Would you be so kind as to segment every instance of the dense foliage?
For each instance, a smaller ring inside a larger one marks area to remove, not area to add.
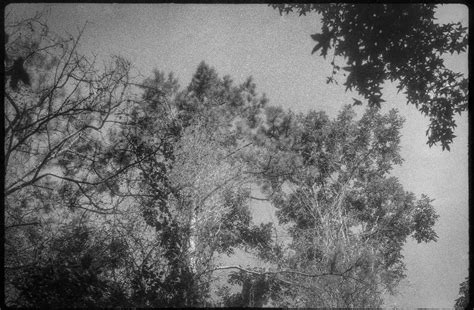
[[[391,292],[405,275],[401,251],[407,237],[411,236],[419,242],[435,241],[437,237],[432,228],[437,218],[429,198],[424,196],[417,201],[412,193],[404,191],[397,179],[389,175],[392,165],[401,163],[399,152],[400,129],[403,121],[394,110],[383,116],[374,109],[370,109],[357,121],[351,107],[346,107],[332,122],[323,112],[296,115],[277,109],[268,109],[265,127],[262,131],[262,143],[267,144],[256,165],[261,172],[262,190],[276,208],[280,223],[285,225],[291,241],[288,245],[281,245],[282,250],[267,259],[276,265],[278,270],[286,270],[281,275],[282,281],[294,283],[285,290],[286,296],[296,296],[294,301],[285,300],[283,305],[310,307],[317,305],[327,307],[377,307],[381,305],[382,292]]]
[[[238,86],[227,76],[220,78],[215,70],[203,62],[198,66],[190,84],[182,90],[174,76],[155,70],[150,78],[138,82],[131,79],[132,64],[115,56],[103,70],[77,50],[80,37],[65,40],[51,34],[39,17],[7,24],[6,67],[16,71],[5,79],[5,293],[7,306],[75,307],[110,306],[141,307],[230,306],[298,306],[377,307],[381,305],[383,292],[392,291],[405,275],[401,249],[409,235],[419,242],[435,241],[437,237],[433,229],[437,216],[428,197],[417,198],[404,190],[396,178],[389,175],[392,166],[402,162],[399,153],[400,131],[403,121],[395,110],[383,116],[372,107],[358,120],[351,107],[345,107],[333,121],[323,111],[298,114],[268,105],[267,97],[258,95],[251,77]],[[277,211],[279,223],[253,224],[251,209],[253,199],[267,200]],[[255,257],[269,267],[255,268],[222,264],[222,256],[232,256],[238,249]],[[222,271],[232,288],[217,283],[216,274]],[[265,198],[253,197],[256,190]],[[217,294],[211,288],[221,286]],[[284,238],[276,237],[283,230]]]
[[[437,4],[341,4],[277,4],[272,6],[279,9],[280,14],[294,12],[301,16],[314,11],[321,15],[322,24],[321,32],[311,36],[317,43],[311,53],[319,52],[326,59],[329,51],[333,52],[331,63],[333,71],[327,82],[336,81],[334,75],[340,72],[341,66],[344,71],[346,91],[354,89],[368,101],[370,107],[380,107],[382,101],[382,86],[385,81],[398,82],[397,88],[405,94],[409,104],[413,104],[423,114],[430,118],[430,124],[427,133],[429,146],[440,142],[443,149],[448,149],[454,138],[455,121],[453,116],[467,110],[468,94],[468,78],[445,67],[443,55],[466,52],[468,44],[467,27],[463,27],[460,22],[440,25],[436,22],[434,16]],[[354,99],[356,104],[361,104],[361,101]]]

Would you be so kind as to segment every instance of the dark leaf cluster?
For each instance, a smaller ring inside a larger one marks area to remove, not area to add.
[[[340,59],[347,64],[344,69],[346,91],[354,89],[367,100],[369,106],[379,107],[385,101],[382,97],[382,86],[385,81],[397,82],[398,90],[404,93],[409,104],[413,104],[423,114],[430,118],[430,124],[426,133],[430,147],[439,142],[443,148],[447,150],[455,137],[454,132],[455,126],[454,115],[467,110],[468,88],[468,81],[462,74],[454,72],[444,66],[443,55],[466,52],[468,41],[467,29],[459,23],[437,24],[434,17],[437,5],[432,4],[277,4],[272,6],[280,11],[280,14],[294,12],[304,15],[312,11],[320,14],[322,21],[321,32],[310,36],[317,42],[312,53],[320,51],[320,55],[326,58],[330,49],[334,54],[332,62],[333,74],[339,72],[341,68],[335,64],[336,59]],[[328,81],[335,81],[331,75]],[[355,104],[362,103],[356,99]]]

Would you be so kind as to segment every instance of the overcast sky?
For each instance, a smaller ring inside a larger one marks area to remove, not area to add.
[[[351,103],[356,94],[344,92],[343,86],[327,85],[324,80],[330,73],[329,61],[310,53],[315,43],[309,37],[320,30],[320,23],[317,15],[297,16],[280,16],[278,12],[265,5],[141,4],[34,4],[9,5],[6,10],[18,16],[30,15],[39,10],[49,9],[47,16],[51,30],[61,34],[67,32],[74,35],[87,22],[81,46],[82,51],[103,56],[118,54],[130,60],[144,76],[149,76],[154,68],[167,72],[173,71],[183,87],[187,86],[199,63],[203,60],[215,68],[221,76],[228,74],[238,83],[243,82],[246,77],[253,76],[259,92],[267,94],[271,104],[289,108],[295,111],[324,110],[333,118],[344,104]],[[402,155],[405,159],[403,166],[395,168],[393,174],[399,178],[405,189],[413,192],[418,196],[423,193],[431,197],[440,218],[435,228],[439,236],[438,243],[420,244],[409,241],[404,251],[407,267],[408,280],[402,285],[401,296],[387,300],[389,304],[404,307],[452,307],[457,296],[460,284],[468,274],[468,124],[467,115],[456,118],[458,126],[451,152],[442,152],[440,147],[428,148],[425,134],[428,122],[414,107],[406,105],[404,96],[396,94],[393,86],[388,85],[384,91],[385,110],[396,107],[406,119],[402,134]],[[456,5],[444,5],[436,15],[441,22],[461,21],[468,26],[468,11],[466,6]],[[467,74],[467,54],[447,58],[447,63],[452,69]],[[259,214],[263,218],[272,218],[267,207]],[[362,114],[363,108],[357,108],[358,113]]]

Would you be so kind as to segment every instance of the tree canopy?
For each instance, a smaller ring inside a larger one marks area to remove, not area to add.
[[[270,304],[279,306],[380,307],[383,292],[392,292],[405,276],[401,249],[409,236],[420,242],[436,241],[437,236],[433,228],[437,218],[430,198],[405,191],[396,178],[389,175],[392,167],[400,164],[400,130],[404,122],[395,109],[384,115],[372,106],[358,119],[353,109],[346,105],[334,120],[321,111],[296,114],[271,105],[265,95],[259,95],[251,77],[238,85],[228,76],[220,77],[215,69],[202,61],[188,86],[182,89],[174,75],[155,70],[149,78],[137,82],[131,75],[132,64],[121,57],[112,57],[104,68],[78,52],[80,36],[64,39],[51,33],[40,17],[7,23],[6,68],[15,68],[21,58],[22,70],[5,78],[5,293],[7,306],[30,307],[116,307],[261,306]],[[254,199],[265,200],[275,208],[279,223],[254,223],[250,212]],[[221,257],[233,255],[238,249],[266,264],[267,268],[223,264]],[[234,289],[218,281],[218,271],[227,271],[223,277]],[[251,193],[257,189],[264,197],[258,198]],[[211,288],[219,285],[218,294]]]
[[[258,277],[267,276],[267,294],[259,293],[264,299],[275,289],[274,282],[279,282],[279,294],[273,298],[279,306],[324,307],[381,307],[383,292],[393,292],[400,280],[405,278],[402,247],[409,235],[419,242],[436,241],[437,236],[432,228],[437,218],[430,200],[426,195],[417,200],[412,193],[405,191],[396,178],[389,175],[392,166],[403,162],[399,154],[400,130],[404,120],[394,110],[383,116],[373,108],[367,110],[360,120],[355,119],[355,112],[347,105],[333,121],[322,112],[312,112],[296,115],[271,106],[266,109],[266,118],[256,136],[260,152],[253,163],[263,192],[275,207],[280,224],[284,225],[289,241],[275,240],[268,253],[260,256],[271,264],[271,272],[257,272],[252,281],[264,281]],[[233,301],[245,299],[245,288],[239,297],[235,295]],[[249,274],[240,277],[242,283]]]
[[[316,44],[312,51],[325,58],[329,56],[333,70],[328,82],[337,82],[337,75],[343,74],[345,91],[354,89],[364,98],[370,107],[380,107],[384,101],[382,87],[385,81],[397,82],[397,89],[406,95],[408,104],[413,104],[419,111],[430,119],[430,125],[426,132],[430,146],[440,142],[443,149],[450,150],[450,145],[455,137],[454,130],[456,126],[454,116],[467,110],[468,96],[468,79],[460,73],[451,70],[445,66],[443,56],[449,54],[466,52],[468,44],[467,28],[460,23],[437,24],[434,15],[438,5],[434,4],[342,4],[271,4],[282,14],[297,13],[301,16],[311,12],[320,14],[322,23],[321,32],[311,35]],[[360,100],[354,99],[354,104],[362,104]]]

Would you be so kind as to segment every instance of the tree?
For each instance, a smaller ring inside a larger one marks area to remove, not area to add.
[[[74,183],[78,186],[97,185],[103,182],[106,177],[100,177],[100,166],[89,170],[92,176],[75,179],[69,177],[77,175],[77,171],[100,161],[91,150],[98,142],[97,134],[104,128],[123,102],[128,86],[128,72],[131,65],[119,57],[114,57],[103,73],[94,68],[94,63],[76,52],[81,33],[77,38],[63,39],[50,34],[46,26],[37,18],[6,25],[10,41],[6,44],[7,61],[22,58],[31,86],[25,84],[6,87],[5,96],[5,157],[6,175],[5,196],[17,195],[23,190],[54,179],[70,183]],[[71,149],[71,145],[81,145],[76,150],[91,157],[83,156],[78,163],[73,161],[78,158]],[[8,86],[15,77],[10,76],[7,81]]]
[[[232,254],[235,247],[253,248],[270,241],[269,225],[259,227],[251,225],[248,208],[249,192],[248,188],[249,176],[245,172],[245,165],[238,155],[252,143],[245,143],[240,132],[232,124],[238,120],[248,122],[245,116],[255,114],[258,110],[257,106],[266,102],[244,93],[256,87],[248,81],[236,88],[228,77],[221,80],[212,68],[201,62],[189,87],[181,92],[172,74],[166,77],[161,71],[155,71],[153,77],[145,80],[141,87],[144,91],[140,98],[130,99],[129,115],[123,115],[118,127],[109,134],[113,148],[107,151],[112,153],[111,162],[122,165],[132,162],[137,163],[120,176],[124,182],[112,192],[115,196],[126,197],[127,212],[138,210],[142,219],[131,217],[136,221],[150,228],[146,235],[152,236],[149,244],[137,245],[138,240],[130,240],[128,248],[143,250],[146,254],[134,256],[127,268],[128,279],[122,279],[131,292],[127,294],[130,304],[145,306],[175,306],[204,305],[215,264],[215,256],[219,253]],[[128,227],[131,219],[127,217],[121,224]],[[123,231],[128,234],[136,232]]]
[[[424,196],[417,200],[413,194],[405,191],[396,178],[388,176],[393,164],[401,164],[402,160],[399,154],[400,129],[403,121],[394,110],[385,115],[380,115],[374,108],[370,109],[357,122],[351,107],[345,107],[333,122],[322,112],[296,115],[270,106],[266,111],[266,118],[256,137],[263,151],[253,159],[254,169],[261,182],[262,190],[275,207],[280,222],[286,229],[288,240],[267,247],[268,254],[259,256],[273,265],[269,270],[234,268],[239,270],[233,275],[242,283],[247,283],[246,277],[252,276],[253,281],[262,281],[262,276],[267,276],[267,291],[258,293],[262,298],[273,292],[276,305],[294,307],[381,307],[383,292],[392,292],[405,276],[403,258],[401,251],[407,237],[411,236],[419,242],[436,241],[437,236],[433,229],[437,216],[429,198]],[[226,297],[230,306],[245,299],[247,294],[244,289],[240,295]],[[269,285],[276,281],[280,286]]]
[[[327,82],[336,82],[334,75],[340,72],[342,65],[337,61],[345,62],[344,71],[346,91],[354,89],[368,101],[370,107],[380,107],[382,101],[382,85],[384,81],[398,81],[397,89],[406,93],[408,103],[415,105],[420,112],[430,118],[430,124],[426,134],[428,138],[427,143],[431,146],[439,142],[447,150],[455,137],[454,130],[456,126],[453,116],[467,110],[468,88],[468,80],[461,74],[446,68],[442,55],[465,52],[468,44],[467,28],[462,26],[460,22],[441,25],[435,22],[434,16],[437,5],[432,4],[274,4],[281,14],[295,12],[301,16],[314,11],[321,15],[322,26],[321,32],[310,36],[317,42],[312,53],[319,52],[325,59],[328,55],[328,51],[333,50],[332,63],[333,71]],[[354,104],[361,104],[361,101],[355,99]]]
[[[91,195],[94,189],[119,175],[121,171],[107,165],[107,156],[100,152],[101,142],[100,133],[119,110],[129,87],[128,78],[130,64],[117,56],[107,63],[105,70],[98,70],[93,62],[77,52],[82,30],[78,36],[65,39],[50,33],[40,14],[31,18],[17,21],[8,20],[5,26],[6,37],[5,56],[6,75],[4,99],[5,103],[4,118],[5,123],[4,148],[5,182],[4,192],[5,212],[5,267],[6,291],[15,291],[12,281],[22,275],[24,270],[30,270],[44,265],[44,256],[48,255],[49,246],[57,236],[52,231],[71,220],[71,213],[78,210],[102,213],[113,212],[114,202],[105,204]]]

